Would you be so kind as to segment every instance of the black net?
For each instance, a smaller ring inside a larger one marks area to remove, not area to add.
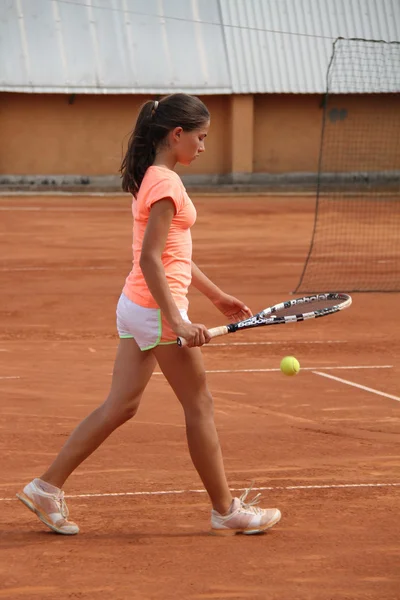
[[[318,174],[317,200],[314,230],[310,249],[301,278],[296,290],[305,293],[320,291],[400,291],[400,42],[389,42],[339,38],[334,42],[332,58],[328,67]]]

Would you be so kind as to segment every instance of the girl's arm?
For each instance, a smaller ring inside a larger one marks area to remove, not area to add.
[[[172,200],[164,199],[155,203],[151,208],[149,217],[144,236],[139,264],[146,282],[151,294],[159,306],[165,317],[172,328],[176,327],[182,322],[182,318],[173,298],[168,284],[161,258],[166,242],[170,226],[175,212],[175,208]]]
[[[253,312],[242,302],[236,298],[225,293],[215,284],[198,268],[196,264],[192,260],[192,282],[193,286],[206,296],[230,321],[236,322],[251,317]]]
[[[140,267],[150,292],[173,330],[177,335],[185,338],[189,347],[202,345],[210,340],[207,328],[201,324],[192,324],[184,321],[170,291],[161,257],[166,243],[169,230],[175,212],[175,208],[172,200],[167,198],[156,202],[151,209],[143,240],[140,262]]]
[[[192,285],[213,302],[217,301],[220,297],[221,298],[224,294],[221,289],[208,278],[199,268],[192,260],[191,266],[192,266]]]

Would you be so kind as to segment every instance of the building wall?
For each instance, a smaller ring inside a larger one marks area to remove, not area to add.
[[[352,95],[332,96],[328,102],[324,136],[324,148],[322,170],[374,171],[400,170],[400,94],[372,94],[367,96],[359,95]],[[347,165],[345,170],[342,165]]]
[[[0,173],[12,175],[43,174],[47,175],[66,174],[93,175],[109,175],[117,172],[140,107],[149,97],[131,95],[117,96],[79,95],[74,98],[64,95],[43,95],[0,93]],[[191,173],[227,173],[230,167],[230,146],[227,140],[229,136],[230,118],[227,109],[229,97],[212,96],[205,99],[212,115],[212,128],[205,157],[191,165]]]
[[[13,175],[112,175],[117,173],[121,159],[140,106],[148,98],[143,96],[81,95],[74,98],[64,95],[45,95],[0,93],[0,174]],[[202,97],[211,111],[211,127],[206,146],[207,152],[188,169],[179,169],[186,174],[229,174],[234,164],[252,165],[253,173],[280,173],[317,172],[322,120],[322,95],[260,94],[249,98],[254,110],[243,113],[243,132],[240,131],[241,124],[240,103],[232,110],[234,97],[227,95]],[[400,114],[396,95],[373,96],[341,96],[330,102],[327,123],[331,136],[344,134],[347,141],[361,135],[370,137],[364,148],[363,167],[368,162],[381,168],[400,168],[392,159],[387,159],[384,149],[390,146],[384,139],[392,139],[391,156],[399,154],[394,128],[400,126]],[[343,170],[345,161],[349,171],[360,167],[351,151],[346,162],[338,146],[336,166]],[[246,160],[240,161],[240,152],[246,151]],[[248,151],[253,147],[252,161],[248,161]],[[231,117],[235,114],[236,126],[232,126]],[[253,126],[249,125],[249,114],[253,120]],[[234,153],[231,145],[236,143]],[[356,108],[358,116],[355,121]]]
[[[253,168],[256,173],[265,172],[279,174],[287,172],[316,172],[318,167],[318,159],[321,135],[322,117],[322,96],[316,95],[272,95],[255,95],[254,142],[254,164]]]

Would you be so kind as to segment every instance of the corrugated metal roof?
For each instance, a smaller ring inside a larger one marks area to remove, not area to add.
[[[321,93],[325,91],[327,69],[334,39],[339,36],[392,40],[400,40],[400,0],[0,0],[0,91],[43,93],[164,94],[179,90],[197,94],[261,93]]]
[[[264,93],[268,92],[283,93],[323,93],[326,86],[326,73],[332,51],[332,41],[338,37],[354,37],[392,41],[400,40],[400,0],[266,0],[220,0],[223,24],[246,26],[250,29],[242,29],[225,27],[226,42],[233,93]],[[274,31],[290,33],[274,33]]]
[[[21,92],[162,94],[178,90],[194,93],[231,93],[231,86],[228,65],[220,26],[204,25],[194,22],[202,20],[219,24],[219,8],[217,0],[96,0],[0,0],[0,54],[3,58],[0,65],[0,90]],[[165,15],[171,19],[153,15]]]

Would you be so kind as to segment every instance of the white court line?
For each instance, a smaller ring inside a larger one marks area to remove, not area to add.
[[[316,371],[316,369],[323,370],[345,370],[368,369],[386,369],[393,368],[393,365],[369,365],[365,366],[359,365],[353,366],[332,366],[310,367],[305,367],[301,368],[301,371]],[[206,374],[219,373],[245,373],[268,372],[280,372],[280,368],[268,368],[264,369],[251,369],[209,370],[205,370]],[[153,375],[162,375],[162,372],[154,372]]]
[[[375,389],[371,388],[340,378],[334,376],[329,374],[316,371],[313,371],[314,374],[334,380],[363,390],[369,392],[400,402],[400,397],[388,394]]]
[[[303,485],[283,486],[274,486],[252,487],[252,491],[266,491],[289,490],[310,490],[333,489],[377,488],[388,487],[400,487],[400,483],[380,483],[340,484]],[[194,493],[206,494],[206,489],[194,489],[184,490],[179,490],[140,491],[134,492],[120,492],[77,494],[66,495],[65,498],[85,498],[108,497],[146,496],[175,495]],[[237,492],[244,491],[249,488],[231,488],[231,491]],[[0,498],[0,501],[12,501],[17,498],[6,498]]]
[[[280,340],[265,342],[249,342],[229,343],[225,343],[217,344],[213,342],[202,346],[202,350],[209,349],[215,346],[246,346],[269,345],[284,345],[311,344],[309,345],[318,344],[344,344],[349,342],[340,340],[316,341],[307,341],[291,340],[285,339],[287,340]],[[114,351],[116,346],[112,345],[113,346],[97,346],[95,350],[110,350],[110,349]],[[73,343],[78,340],[57,340],[57,343]],[[36,340],[30,340],[30,344],[36,342]],[[43,341],[39,341],[40,344],[43,345]],[[5,350],[0,349],[0,351],[9,351],[4,349]],[[91,340],[95,342],[97,340]]]
[[[21,378],[20,376],[0,376],[0,380],[18,379],[22,379]]]
[[[39,211],[43,209],[40,207],[21,207],[15,206],[17,207],[0,207],[0,211],[12,212],[13,211],[30,211],[28,212],[35,211]]]
[[[347,343],[347,341],[337,340],[300,341],[298,340],[286,340],[282,341],[278,341],[256,342],[242,342],[220,343],[216,343],[206,344],[202,347],[203,349],[215,347],[230,346],[242,346],[271,345],[294,344],[336,344]]]

